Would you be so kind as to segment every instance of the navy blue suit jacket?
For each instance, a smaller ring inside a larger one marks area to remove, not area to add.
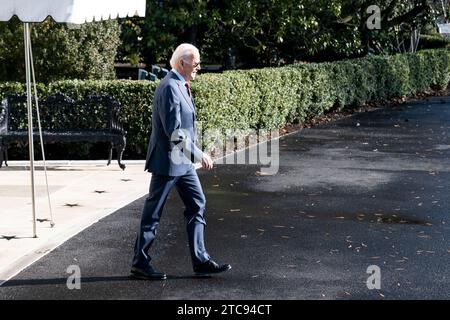
[[[189,170],[193,168],[193,162],[200,161],[202,157],[203,153],[195,144],[196,137],[195,130],[195,123],[196,117],[194,100],[188,95],[186,88],[176,74],[171,71],[167,75],[160,83],[155,92],[152,110],[152,126],[150,140],[148,146],[145,169],[150,172],[157,174],[171,176],[180,176],[185,174]]]

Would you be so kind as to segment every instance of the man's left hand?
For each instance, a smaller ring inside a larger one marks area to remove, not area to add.
[[[213,162],[211,158],[208,154],[204,153],[203,152],[203,156],[201,162],[202,166],[204,169],[211,170],[213,167]]]

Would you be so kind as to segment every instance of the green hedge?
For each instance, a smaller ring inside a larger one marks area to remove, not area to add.
[[[369,56],[364,58],[334,62],[314,64],[300,64],[277,68],[270,68],[250,70],[228,71],[221,74],[205,74],[198,77],[193,83],[192,89],[195,96],[198,110],[198,117],[204,130],[217,129],[224,131],[228,129],[269,129],[280,128],[289,123],[301,122],[308,118],[322,114],[334,107],[339,109],[361,105],[370,102],[382,102],[388,99],[410,95],[430,89],[445,89],[450,81],[450,50],[444,49],[418,51],[418,53],[389,56]],[[128,132],[128,143],[126,156],[133,158],[144,158],[151,124],[151,104],[156,82],[122,80],[108,81],[81,81],[72,80],[51,83],[47,86],[39,85],[40,96],[44,97],[51,93],[62,92],[76,99],[91,94],[109,94],[122,104]],[[0,99],[10,93],[23,92],[24,85],[16,83],[0,83]],[[211,141],[204,141],[207,147],[211,147]]]
[[[291,122],[301,122],[310,117],[322,114],[332,108],[354,107],[369,102],[382,102],[388,99],[410,95],[430,89],[442,89],[447,87],[450,81],[450,51],[445,49],[427,50],[416,53],[391,56],[370,56],[363,58],[327,63],[294,65],[278,68],[271,68],[243,71],[228,71],[221,74],[204,74],[195,81],[193,88],[199,110],[199,119],[204,121],[207,128],[238,128],[242,129],[253,128],[280,128]]]
[[[419,46],[419,50],[430,49],[450,48],[450,39],[446,38],[439,34],[436,34],[432,35],[421,35],[420,37]]]
[[[78,80],[69,80],[50,83],[46,86],[38,84],[38,92],[41,99],[58,92],[61,92],[76,100],[89,95],[103,94],[112,96],[115,99],[122,105],[122,114],[127,132],[127,148],[128,154],[134,157],[144,155],[146,151],[146,143],[151,122],[151,103],[153,98],[153,94],[157,84],[154,82],[143,81],[121,80],[96,81],[92,80],[82,81]],[[25,89],[24,85],[17,83],[0,83],[0,99],[3,99],[6,95],[11,94],[23,93]]]

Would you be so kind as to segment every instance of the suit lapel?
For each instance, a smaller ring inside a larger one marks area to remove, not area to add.
[[[180,81],[177,81],[178,87],[182,95],[195,114],[195,109],[193,101],[188,95],[186,90],[183,89],[185,89],[184,86],[181,85]]]

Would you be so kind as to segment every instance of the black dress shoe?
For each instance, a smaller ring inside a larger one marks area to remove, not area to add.
[[[137,279],[150,280],[163,280],[167,279],[167,275],[165,273],[157,272],[153,267],[149,266],[145,269],[142,269],[134,267],[131,268],[130,276]]]
[[[227,271],[231,269],[231,265],[227,264],[220,265],[211,259],[199,265],[195,266],[194,267],[194,272],[198,275],[203,275],[214,274],[223,272]]]

